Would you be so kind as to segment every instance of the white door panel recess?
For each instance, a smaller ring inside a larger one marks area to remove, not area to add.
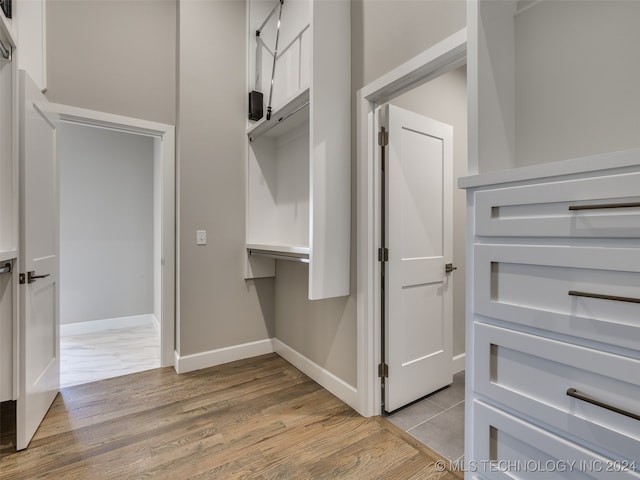
[[[446,266],[452,259],[452,127],[420,115],[386,104],[381,109],[381,123],[388,133],[388,144],[385,148],[385,246],[388,250],[388,259],[384,268],[384,355],[389,375],[385,380],[385,411],[392,411],[452,383],[452,293]]]
[[[17,446],[19,450],[26,448],[59,390],[60,361],[59,356],[59,302],[58,181],[56,159],[56,122],[48,112],[47,101],[34,82],[24,71],[20,71],[20,144],[20,274],[19,297],[20,306],[19,339],[19,393],[17,403]]]

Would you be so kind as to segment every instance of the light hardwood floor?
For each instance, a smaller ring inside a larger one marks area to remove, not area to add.
[[[432,479],[453,480],[463,475],[440,470],[439,457],[403,431],[380,417],[364,418],[275,354],[271,354],[176,376],[172,368],[157,369],[63,389],[53,404],[27,451],[4,455],[0,460],[0,479],[161,479],[369,479]]]

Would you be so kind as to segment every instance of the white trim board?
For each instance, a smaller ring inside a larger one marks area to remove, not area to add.
[[[189,355],[180,355],[175,351],[175,370],[179,374],[219,365],[235,361],[275,352],[272,338],[253,342],[246,343]]]
[[[459,188],[465,189],[489,186],[499,184],[502,188],[508,184],[518,184],[525,181],[536,180],[554,181],[562,177],[568,177],[579,174],[590,173],[601,175],[615,170],[630,169],[637,165],[640,157],[640,148],[619,151],[593,155],[542,164],[526,166],[511,169],[460,177],[458,183]]]
[[[331,393],[351,407],[357,410],[358,400],[358,393],[355,387],[350,385],[329,371],[309,359],[278,339],[273,339],[274,350],[277,354]]]
[[[63,324],[60,325],[60,335],[64,336],[79,335],[100,332],[117,329],[132,328],[142,326],[151,325],[155,327],[158,321],[154,314],[142,314],[131,316],[121,317]]]
[[[374,113],[376,107],[428,81],[465,64],[467,59],[467,28],[459,31],[369,84],[357,92],[356,99],[357,125],[357,239],[357,404],[353,407],[364,416],[380,415],[381,383],[376,374],[381,355],[380,320],[380,266],[376,255],[380,235],[379,214],[379,166],[375,148]]]
[[[452,368],[452,373],[454,374],[462,371],[465,370],[466,353],[462,353],[454,356],[452,362],[453,367]]]

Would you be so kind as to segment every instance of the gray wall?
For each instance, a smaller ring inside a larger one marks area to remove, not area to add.
[[[262,280],[259,294],[253,282],[243,281],[245,124],[245,10],[243,1],[182,1],[180,11],[176,0],[115,1],[111,0],[47,0],[48,98],[53,102],[178,125],[178,200],[181,221],[179,235],[180,324],[177,331],[178,350],[184,355],[273,337],[273,280]],[[195,247],[195,229],[208,230],[208,246]],[[179,23],[182,27],[181,52],[176,51]],[[178,92],[181,100],[179,121],[176,104]]]
[[[466,0],[430,0],[426,1],[406,0],[352,0],[352,83],[354,92],[438,42],[466,26]]]
[[[607,0],[603,1],[573,2],[567,1],[541,2],[516,16],[515,24],[516,82],[516,165],[521,166],[625,149],[640,147],[639,123],[640,101],[638,90],[640,83],[640,65],[637,48],[640,43],[640,29],[637,22],[640,17],[640,1]]]
[[[61,257],[60,280],[60,318],[62,324],[153,313],[153,233],[154,153],[153,140],[148,137],[62,123],[58,137],[60,180],[60,253]]]
[[[47,0],[47,35],[48,99],[54,102],[175,125],[176,0]]]
[[[453,126],[454,149],[453,156],[453,262],[459,269],[452,274],[453,290],[453,356],[465,353],[465,271],[466,257],[465,252],[466,230],[466,201],[465,192],[457,188],[457,178],[467,174],[468,159],[467,152],[467,79],[465,66],[441,76],[393,100],[392,104],[448,124]]]
[[[352,45],[352,84],[355,106],[355,92],[388,71],[398,66],[443,39],[466,26],[466,2],[462,0],[406,1],[370,0],[360,1],[354,0],[351,7]],[[304,266],[281,261],[277,262],[276,291],[276,337],[351,385],[356,385],[356,274],[355,265],[356,255],[355,148],[352,163],[352,266],[351,271],[352,295],[348,297],[318,301],[309,301],[306,297],[307,280]],[[460,331],[456,328],[456,354],[464,350],[463,340],[459,339]],[[355,134],[355,107],[352,111],[352,132]],[[428,19],[438,19],[432,23]],[[351,139],[355,145],[355,135]]]
[[[180,218],[180,355],[191,354],[273,337],[274,294],[273,278],[246,282],[243,278],[245,231],[246,96],[245,3],[237,0],[217,1],[181,1],[179,7],[180,37],[179,60],[179,101],[178,130]],[[196,229],[207,229],[208,246],[195,246]]]

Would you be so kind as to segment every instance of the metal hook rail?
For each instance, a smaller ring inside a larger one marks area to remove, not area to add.
[[[249,248],[248,252],[250,256],[259,256],[276,259],[283,260],[298,262],[303,263],[309,263],[309,254],[302,254],[286,252],[277,252],[266,250],[257,249]]]

